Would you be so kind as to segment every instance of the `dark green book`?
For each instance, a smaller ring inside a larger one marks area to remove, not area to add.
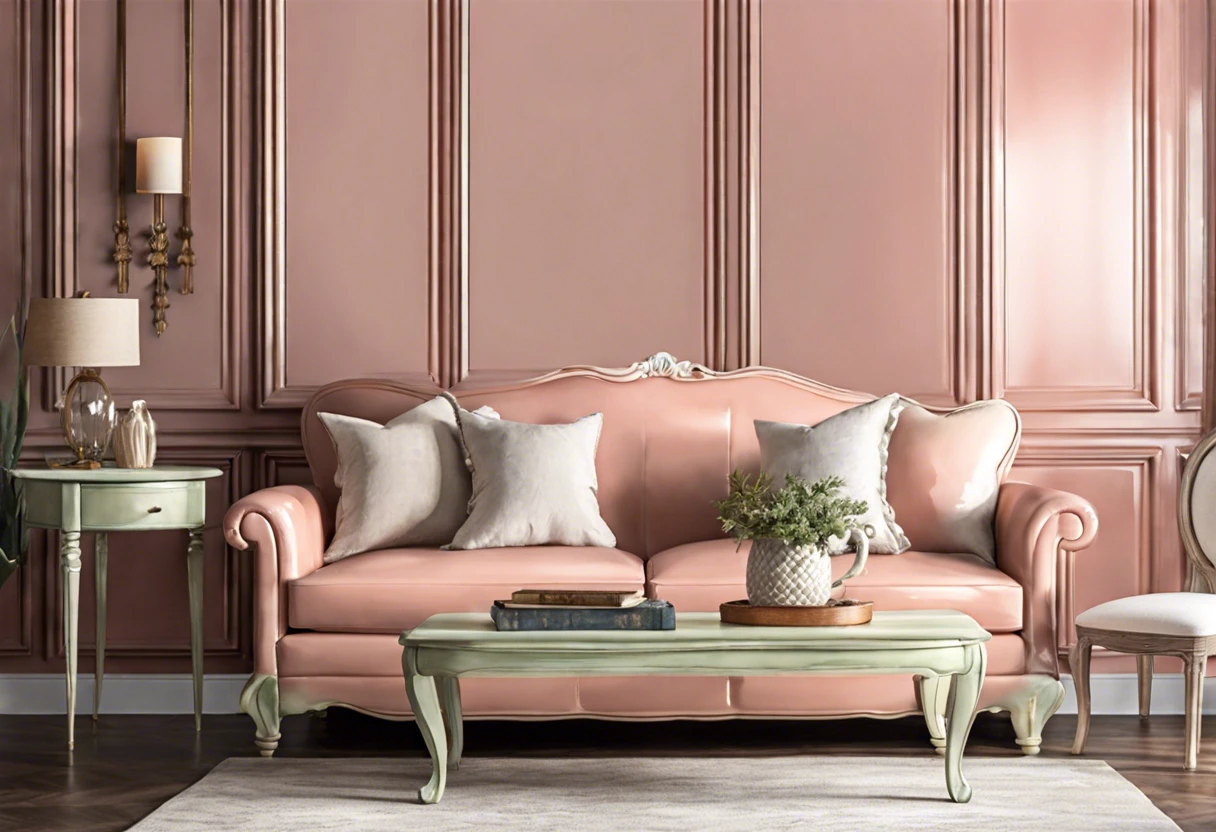
[[[500,601],[495,601],[490,614],[498,631],[577,630],[675,630],[675,609],[669,602],[661,600],[647,600],[635,606],[626,608],[567,608],[559,607],[537,608],[508,608]]]

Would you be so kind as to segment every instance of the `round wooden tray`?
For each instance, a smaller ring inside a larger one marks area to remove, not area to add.
[[[752,606],[745,600],[722,603],[719,611],[723,622],[747,625],[778,626],[836,626],[865,624],[871,621],[873,612],[873,602],[857,602],[824,606]]]

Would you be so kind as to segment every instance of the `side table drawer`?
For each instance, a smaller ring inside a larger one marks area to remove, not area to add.
[[[86,529],[135,530],[170,528],[177,529],[201,526],[204,522],[204,482],[174,482],[131,485],[90,485],[81,487],[81,526]]]

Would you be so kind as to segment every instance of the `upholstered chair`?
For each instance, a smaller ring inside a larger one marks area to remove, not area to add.
[[[1185,713],[1186,735],[1184,769],[1196,769],[1200,737],[1204,679],[1208,656],[1216,652],[1216,537],[1216,430],[1204,437],[1191,452],[1183,473],[1178,502],[1178,516],[1182,540],[1188,561],[1187,591],[1135,596],[1111,601],[1087,610],[1076,617],[1077,642],[1071,651],[1070,663],[1077,693],[1079,715],[1072,754],[1083,753],[1090,721],[1089,679],[1091,650],[1094,645],[1137,656],[1137,666],[1140,718],[1148,719],[1154,655],[1177,656],[1183,660],[1185,671]]]

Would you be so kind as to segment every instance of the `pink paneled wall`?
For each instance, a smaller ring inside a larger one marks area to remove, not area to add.
[[[1097,506],[1103,524],[1095,545],[1068,565],[1078,610],[1121,594],[1180,588],[1184,568],[1173,514],[1179,470],[1199,431],[1203,335],[1206,0],[196,0],[195,295],[171,294],[166,335],[144,331],[142,367],[107,372],[123,403],[146,397],[161,426],[164,459],[221,466],[210,495],[215,523],[228,501],[261,485],[308,480],[297,432],[299,407],[317,385],[346,376],[395,377],[469,386],[573,363],[624,365],[661,349],[722,369],[760,362],[878,395],[895,389],[940,407],[1004,395],[1021,409],[1027,430],[1014,476],[1080,492]],[[23,273],[40,293],[113,295],[115,0],[0,0],[0,170],[10,186],[0,198],[0,301],[9,302]],[[183,537],[114,535],[110,565],[111,652],[117,672],[189,669]],[[128,137],[183,134],[182,2],[130,0]],[[0,591],[0,672],[61,668],[55,541],[36,537],[27,566]],[[215,673],[250,668],[249,564],[208,533],[206,668]],[[130,193],[133,296],[152,301],[144,235],[151,201]],[[56,417],[39,376],[28,451],[32,460],[57,444]],[[82,643],[91,641],[91,608],[82,607]]]

